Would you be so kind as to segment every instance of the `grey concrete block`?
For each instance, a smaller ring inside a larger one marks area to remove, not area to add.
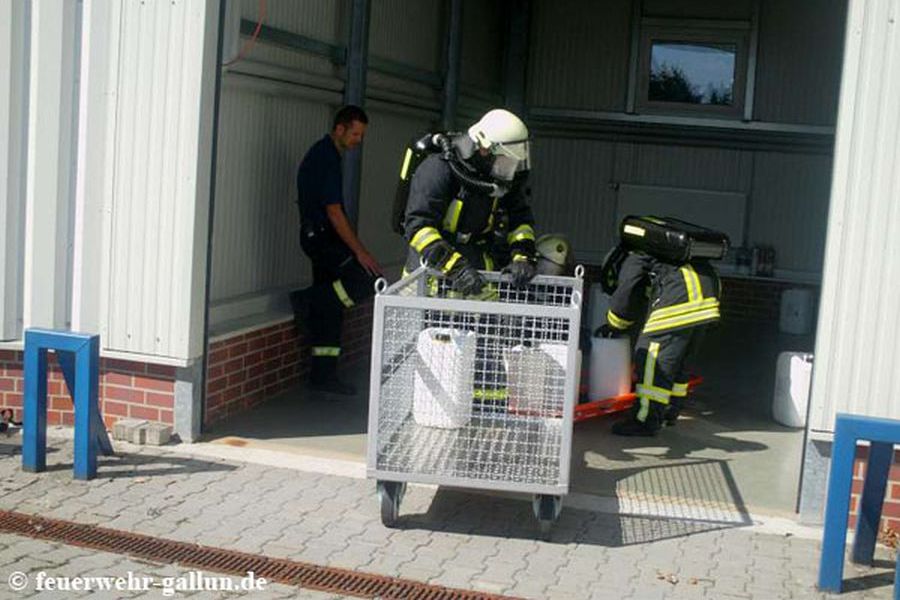
[[[169,442],[172,434],[172,428],[167,425],[159,423],[149,423],[146,428],[146,444],[158,446],[166,444]]]
[[[132,443],[139,444],[143,443],[145,433],[142,433],[142,428],[149,424],[149,421],[140,419],[119,419],[113,426],[113,435],[114,439],[125,441]]]

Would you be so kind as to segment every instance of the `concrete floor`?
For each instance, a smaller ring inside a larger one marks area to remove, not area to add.
[[[678,426],[664,430],[657,438],[617,438],[608,432],[615,415],[575,424],[570,491],[590,496],[663,502],[666,498],[715,508],[787,516],[794,512],[800,472],[803,431],[782,427],[770,418],[777,354],[783,350],[812,351],[813,337],[779,334],[773,326],[723,324],[708,336],[696,365],[705,381],[691,397]],[[313,394],[301,387],[287,392],[256,409],[216,425],[206,436],[206,440],[304,455],[365,462],[368,395],[347,398]],[[362,390],[367,389],[368,365],[361,365],[345,375]]]

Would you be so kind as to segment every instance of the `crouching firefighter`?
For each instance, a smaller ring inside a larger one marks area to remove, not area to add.
[[[513,285],[521,288],[535,276],[537,264],[533,215],[526,201],[526,187],[529,170],[529,135],[527,127],[515,114],[502,109],[496,109],[488,112],[464,134],[436,134],[425,136],[406,154],[400,180],[410,182],[402,221],[403,235],[410,245],[405,270],[412,273],[422,262],[444,274],[454,293],[469,298],[487,298],[497,293],[486,282],[479,270],[495,271],[496,229],[502,225],[506,230],[504,254],[508,251],[509,263],[502,270],[510,275]],[[500,381],[500,369],[476,368],[482,379],[476,374],[475,398],[505,404],[505,382]],[[492,352],[482,344],[480,360],[490,361]],[[410,165],[412,154],[418,154],[417,165]]]
[[[607,258],[602,274],[603,284],[612,288],[607,323],[600,328],[600,335],[612,337],[638,331],[634,357],[637,399],[629,416],[613,425],[613,433],[625,436],[654,436],[665,423],[674,426],[688,391],[685,360],[696,350],[704,330],[719,320],[720,281],[710,260],[722,258],[727,250],[728,238],[723,234],[671,218],[643,217],[625,217],[620,230],[621,243]]]

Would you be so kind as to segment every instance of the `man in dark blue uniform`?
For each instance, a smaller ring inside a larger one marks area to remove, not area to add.
[[[307,334],[311,345],[312,361],[310,387],[316,390],[347,395],[355,395],[355,389],[337,378],[336,369],[340,351],[343,310],[371,297],[375,278],[382,273],[382,268],[357,237],[344,212],[342,181],[342,154],[356,147],[363,141],[369,118],[360,107],[349,105],[340,109],[334,118],[332,130],[310,148],[300,164],[297,175],[298,198],[301,224],[301,247],[311,260],[313,269],[313,286],[290,294],[298,330]]]

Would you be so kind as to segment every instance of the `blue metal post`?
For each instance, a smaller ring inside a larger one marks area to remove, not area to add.
[[[838,415],[836,422],[831,466],[828,485],[824,532],[820,562],[818,586],[820,590],[837,593],[841,591],[852,478],[852,474],[857,440],[852,425]]]
[[[888,442],[872,442],[869,451],[863,490],[860,502],[856,531],[853,544],[852,558],[853,562],[868,565],[872,564],[889,471],[893,458],[893,444]]]
[[[111,443],[106,432],[106,428],[99,410],[99,394],[95,405],[95,409],[91,411],[94,422],[92,428],[95,433],[95,442],[104,455],[113,455],[114,453]],[[68,390],[73,399],[75,397],[76,389],[75,385],[76,377],[75,353],[67,352],[57,352],[57,360],[60,365],[65,381]],[[99,373],[99,340],[97,340],[98,354],[95,361],[97,365],[97,370]]]
[[[113,454],[99,410],[99,336],[62,331],[30,329],[25,332],[25,384],[23,436],[23,469],[30,471],[42,471],[46,469],[47,354],[49,348],[55,350],[70,393],[74,400],[75,424],[74,476],[79,479],[91,479],[96,475],[98,447],[106,454]]]
[[[32,472],[38,472],[46,470],[46,436],[47,414],[47,350],[34,345],[29,345],[26,341],[24,356],[24,391],[23,414],[23,439],[22,450],[23,470]]]
[[[76,355],[75,398],[75,434],[74,475],[76,479],[87,480],[96,476],[97,468],[97,446],[96,442],[97,433],[99,369],[99,338],[95,335]]]

